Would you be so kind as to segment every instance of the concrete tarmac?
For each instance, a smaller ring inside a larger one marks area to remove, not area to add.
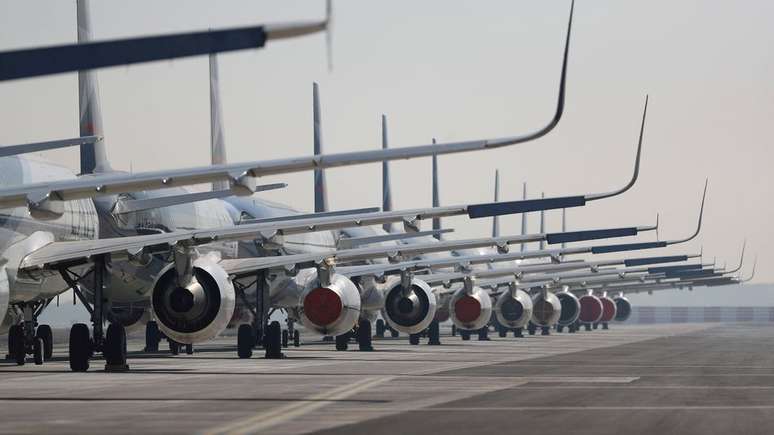
[[[613,325],[612,330],[513,338],[463,342],[459,337],[443,336],[441,346],[409,345],[406,338],[374,340],[375,352],[335,351],[332,344],[318,342],[288,349],[284,360],[266,360],[257,355],[247,361],[236,358],[233,338],[224,338],[196,349],[195,355],[131,354],[129,373],[104,373],[102,361],[96,360],[88,373],[70,373],[66,357],[66,346],[57,346],[54,359],[41,366],[0,363],[0,433],[272,433],[391,433],[496,433],[651,434],[774,433],[774,358],[769,350],[774,346],[774,324],[681,324],[677,325]],[[142,343],[131,341],[130,350],[140,349]]]

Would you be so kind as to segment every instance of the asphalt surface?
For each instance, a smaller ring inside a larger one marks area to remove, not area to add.
[[[286,360],[236,359],[232,337],[198,348],[194,355],[130,354],[130,373],[105,373],[102,361],[94,361],[88,373],[70,373],[62,346],[58,346],[54,359],[41,366],[0,363],[0,433],[311,433],[456,433],[605,434],[774,433],[774,355],[774,324],[683,324],[675,325],[615,325],[612,330],[542,336],[463,342],[457,337],[443,337],[443,346],[410,346],[405,339],[375,341],[375,352],[335,352],[332,344],[314,343],[287,350]],[[142,347],[139,342],[132,342],[129,349]]]

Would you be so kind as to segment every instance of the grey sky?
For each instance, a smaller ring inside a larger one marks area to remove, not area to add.
[[[489,200],[495,167],[501,169],[502,199],[517,199],[526,180],[531,194],[559,195],[608,190],[625,182],[630,173],[645,93],[651,96],[641,177],[635,189],[623,196],[568,211],[569,229],[651,224],[661,212],[663,238],[681,237],[693,229],[704,177],[711,178],[703,235],[693,245],[673,248],[671,252],[699,251],[736,263],[742,239],[748,237],[750,251],[760,253],[758,281],[774,280],[773,253],[765,251],[773,242],[771,114],[774,107],[772,2],[760,1],[578,1],[570,54],[567,106],[563,120],[551,134],[537,141],[498,151],[440,157],[442,204]],[[320,82],[323,107],[323,130],[326,151],[364,150],[379,147],[379,115],[388,114],[393,146],[428,143],[433,136],[445,141],[523,133],[545,124],[554,104],[569,2],[355,1],[335,2],[334,71],[327,73],[323,35],[273,44],[264,50],[229,54],[219,58],[228,157],[231,162],[311,153],[311,82]],[[201,58],[103,70],[99,74],[108,155],[115,168],[145,170],[208,164],[209,134],[207,59]],[[323,1],[103,1],[91,1],[95,39],[321,17]],[[74,74],[0,84],[0,145],[77,136],[77,82]],[[0,50],[75,41],[75,1],[0,0]],[[379,205],[380,197],[379,165],[328,171],[330,204],[336,209]],[[430,159],[392,163],[394,202],[400,208],[430,205]],[[264,195],[305,210],[312,207],[312,173],[276,178],[291,185],[285,190]],[[455,218],[445,224],[457,228],[456,237],[479,236],[489,231],[490,222]],[[71,149],[45,155],[76,169],[77,150]],[[519,217],[507,217],[500,222],[503,233],[519,232]],[[549,229],[559,229],[559,213],[548,214]],[[531,229],[537,230],[538,216],[531,216]]]

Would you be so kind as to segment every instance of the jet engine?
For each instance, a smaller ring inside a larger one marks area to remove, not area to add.
[[[106,316],[110,323],[115,323],[123,325],[127,333],[137,330],[142,327],[145,326],[150,319],[150,310],[144,307],[132,304],[113,304],[106,313]]]
[[[361,308],[360,293],[355,285],[349,278],[335,273],[330,276],[329,283],[322,285],[317,273],[311,273],[304,283],[303,289],[299,297],[299,317],[304,326],[323,335],[332,336],[344,334],[352,329],[359,320]]]
[[[470,291],[462,288],[455,292],[450,302],[450,316],[453,322],[458,328],[466,330],[476,330],[480,329],[488,324],[491,318],[492,310],[492,303],[490,295],[485,291],[479,287],[473,286]]]
[[[557,322],[558,326],[568,326],[576,322],[580,316],[581,306],[579,300],[574,294],[564,291],[556,293],[556,297],[558,298],[561,305],[561,310],[559,318]]]
[[[628,320],[631,315],[632,311],[632,304],[628,299],[623,296],[618,296],[613,299],[615,303],[616,307],[616,313],[614,319],[622,322]]]
[[[605,323],[609,322],[615,319],[617,313],[616,304],[613,299],[607,296],[603,296],[599,298],[603,305],[603,314],[598,322]]]
[[[235,307],[235,289],[226,271],[208,257],[200,257],[193,262],[191,281],[183,286],[178,285],[177,273],[173,265],[167,266],[154,283],[151,300],[153,314],[158,322],[159,329],[168,337],[179,343],[190,344],[206,341],[215,337],[225,329],[232,318]]]
[[[400,277],[391,277],[385,282],[384,297],[384,307],[381,315],[393,329],[406,334],[413,334],[420,333],[428,327],[435,317],[437,306],[436,298],[429,285],[420,279],[412,278],[409,288],[404,288]]]
[[[555,325],[558,321],[561,315],[562,305],[558,297],[550,291],[542,291],[533,296],[533,312],[531,322],[540,327],[549,327]]]
[[[494,311],[497,321],[502,325],[509,328],[521,328],[526,326],[532,316],[533,308],[533,301],[527,293],[519,289],[509,289],[498,297],[494,307]]]
[[[4,334],[12,324],[12,311],[9,311],[10,291],[10,286],[7,272],[5,267],[3,265],[0,269],[0,317],[0,322],[0,334]]]
[[[599,298],[591,294],[581,295],[579,299],[580,309],[579,321],[584,324],[593,324],[599,322],[603,313],[603,304]]]

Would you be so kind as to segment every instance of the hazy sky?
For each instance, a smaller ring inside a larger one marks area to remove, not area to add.
[[[645,93],[651,97],[640,180],[629,194],[568,211],[570,230],[651,224],[661,212],[661,238],[680,238],[693,230],[704,177],[711,179],[704,228],[698,242],[672,248],[673,253],[697,252],[703,244],[705,253],[735,263],[744,236],[751,251],[760,254],[757,281],[772,281],[773,234],[771,120],[774,107],[773,3],[765,1],[579,1],[576,6],[568,75],[567,106],[563,120],[553,132],[538,141],[489,152],[440,157],[442,203],[448,205],[490,200],[494,168],[500,168],[503,200],[520,198],[522,181],[527,181],[530,194],[564,195],[611,190],[625,183],[630,175]],[[334,71],[326,70],[324,37],[320,35],[275,43],[262,50],[232,53],[219,57],[228,159],[233,162],[310,154],[312,148],[311,83],[320,82],[323,107],[323,131],[326,151],[370,150],[379,146],[379,116],[388,114],[393,146],[468,139],[525,133],[544,125],[554,107],[569,1],[339,1],[335,1]],[[208,164],[209,154],[208,59],[199,58],[101,70],[99,74],[106,142],[113,167],[136,171]],[[323,1],[104,1],[92,1],[93,34],[96,39],[323,17]],[[0,145],[77,136],[77,81],[74,73],[46,78],[0,83]],[[74,1],[0,0],[0,50],[76,41]],[[332,209],[380,205],[379,164],[327,171]],[[430,159],[392,163],[394,205],[401,208],[427,206],[430,201]],[[290,183],[286,189],[264,195],[305,210],[312,207],[312,174],[308,173],[266,179]],[[488,234],[490,220],[446,219],[458,238]],[[77,170],[77,149],[46,154]],[[507,217],[500,223],[504,234],[519,232],[520,217]],[[550,230],[560,228],[558,211],[547,217]],[[534,215],[529,226],[536,231],[538,218]]]

